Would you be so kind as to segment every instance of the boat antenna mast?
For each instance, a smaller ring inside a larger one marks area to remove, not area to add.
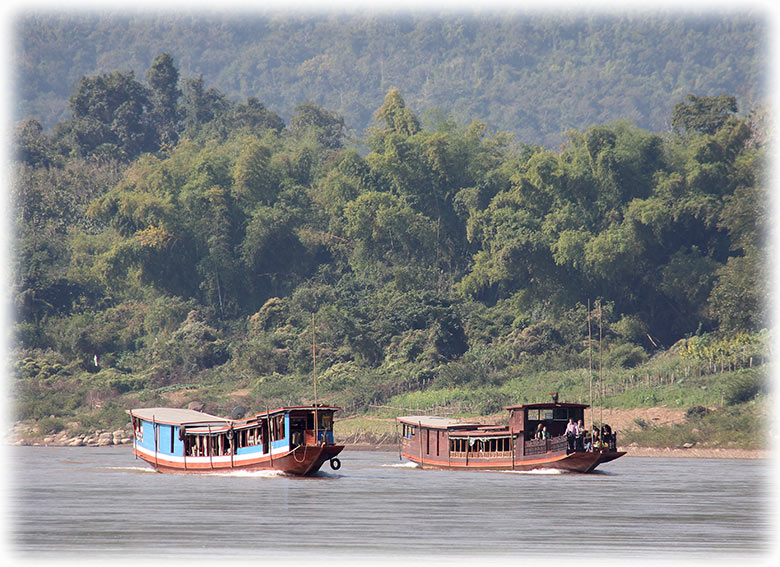
[[[589,370],[589,385],[590,399],[591,421],[591,427],[592,429],[594,424],[593,415],[593,380],[592,357],[592,336],[591,323],[590,300],[588,297],[587,304],[587,315],[588,337]]]
[[[598,305],[599,308],[599,382],[598,387],[600,411],[600,423],[603,427],[603,392],[602,388],[603,376],[603,363],[602,340],[603,333],[602,332],[603,325],[601,300]]]
[[[318,414],[317,407],[318,403],[317,388],[316,356],[316,334],[315,313],[312,311],[312,342],[313,364],[314,401],[314,436],[315,444],[319,443],[318,426]]]

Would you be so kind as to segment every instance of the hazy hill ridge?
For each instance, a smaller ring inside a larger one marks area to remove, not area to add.
[[[556,146],[564,139],[563,132],[626,118],[653,132],[666,131],[671,110],[687,93],[712,96],[727,93],[735,96],[744,112],[758,106],[765,94],[768,23],[757,12],[585,14],[550,12],[375,14],[354,12],[310,13],[143,14],[133,15],[105,12],[21,13],[15,25],[18,69],[14,114],[16,119],[35,117],[47,128],[69,117],[68,99],[82,76],[132,70],[140,78],[158,53],[170,52],[184,77],[199,77],[234,100],[255,97],[286,120],[299,102],[311,101],[342,114],[350,131],[361,136],[390,86],[399,89],[414,112],[439,109],[464,123],[478,118],[496,129],[515,133],[519,142]]]

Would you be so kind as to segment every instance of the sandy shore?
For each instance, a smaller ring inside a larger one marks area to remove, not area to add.
[[[693,447],[688,449],[678,448],[623,447],[618,448],[627,452],[627,456],[640,457],[685,458],[707,458],[730,459],[756,459],[771,458],[771,452],[764,450],[755,450],[724,448],[699,448]]]

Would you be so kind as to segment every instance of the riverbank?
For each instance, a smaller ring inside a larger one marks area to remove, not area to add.
[[[31,446],[46,446],[95,447],[132,444],[132,432],[130,424],[116,430],[97,430],[77,433],[71,428],[55,433],[42,434],[37,424],[28,422],[17,422],[8,432],[5,444]],[[337,419],[334,425],[335,437],[350,451],[376,451],[397,452],[397,427],[395,418],[366,415],[354,415]],[[633,443],[619,448],[628,452],[630,456],[643,457],[754,459],[767,458],[771,456],[768,450],[733,447],[714,447],[701,445],[660,447],[641,446]],[[610,424],[619,434],[639,428],[643,424],[651,424],[656,427],[685,423],[685,411],[659,407],[626,410],[606,409],[600,415],[592,416]],[[479,418],[486,423],[500,423],[506,418],[502,413]]]
[[[706,458],[729,459],[762,459],[771,457],[770,451],[765,450],[758,450],[727,448],[672,448],[668,447],[664,448],[631,446],[629,447],[619,447],[620,450],[627,451],[627,455],[635,457],[680,458]]]
[[[628,456],[637,457],[676,458],[706,458],[729,459],[765,459],[771,456],[769,451],[732,448],[690,448],[668,447],[664,448],[632,446],[618,448],[627,452]],[[26,446],[100,447],[132,444],[132,438],[123,431],[97,431],[90,434],[71,437],[67,436],[48,436],[37,439],[18,439],[11,441],[11,445]],[[380,443],[372,442],[345,443],[345,451],[375,451],[395,453],[399,450],[396,442],[388,440]]]

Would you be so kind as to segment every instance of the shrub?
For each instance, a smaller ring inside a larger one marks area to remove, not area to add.
[[[648,359],[644,349],[636,345],[625,343],[613,347],[608,350],[604,359],[605,366],[612,367],[633,368],[643,363]]]
[[[711,412],[709,409],[705,407],[700,405],[696,405],[691,407],[686,410],[685,416],[687,420],[701,419]]]
[[[64,420],[54,417],[49,416],[38,420],[38,430],[41,435],[45,435],[58,433],[65,428]]]
[[[733,405],[750,401],[760,394],[767,393],[767,383],[765,375],[760,370],[754,369],[746,369],[735,373],[733,377],[726,385],[724,393],[724,400],[727,405]]]

